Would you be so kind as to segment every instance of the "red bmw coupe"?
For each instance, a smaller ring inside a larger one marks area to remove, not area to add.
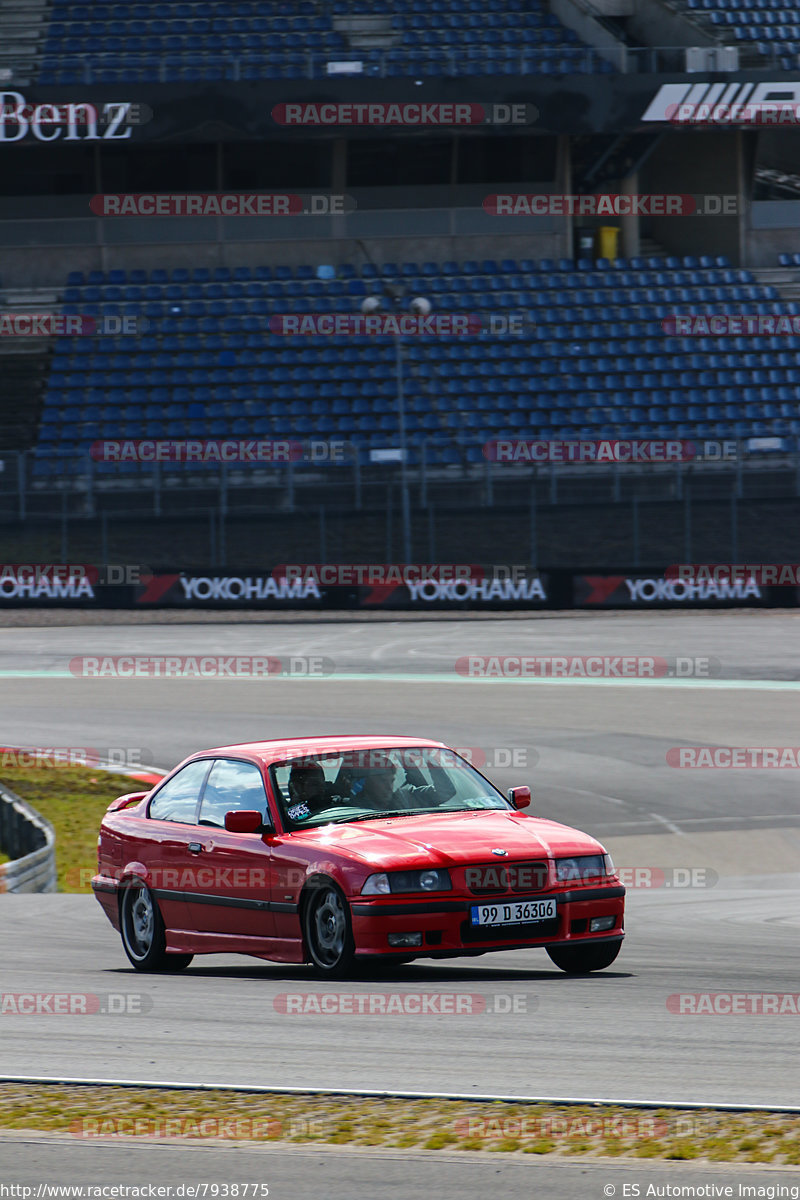
[[[608,968],[623,942],[624,890],[602,845],[586,833],[518,811],[530,803],[529,787],[513,787],[506,797],[457,753],[441,743],[406,737],[329,736],[298,740],[281,739],[221,747],[193,754],[148,792],[129,793],[112,802],[101,824],[94,890],[135,968],[143,971],[182,969],[195,954],[236,952],[288,963],[312,963],[325,977],[344,977],[359,957],[446,958],[541,946],[559,968],[573,974]]]

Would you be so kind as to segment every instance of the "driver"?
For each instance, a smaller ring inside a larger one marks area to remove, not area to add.
[[[287,786],[291,806],[308,810],[301,815],[314,815],[329,806],[329,800],[323,767],[317,762],[295,763],[291,768]]]
[[[406,807],[399,790],[395,790],[394,784],[396,769],[387,756],[381,755],[365,769],[361,777],[354,782],[352,789],[352,797],[360,805],[378,810],[393,810]]]

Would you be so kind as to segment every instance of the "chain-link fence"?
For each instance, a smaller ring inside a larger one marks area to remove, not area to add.
[[[105,473],[88,453],[53,462],[45,474],[35,468],[48,458],[32,453],[6,456],[0,479],[0,544],[3,562],[60,561],[235,564],[273,561],[408,561],[425,557],[434,561],[521,561],[562,566],[669,561],[736,561],[743,557],[793,562],[792,531],[800,504],[800,453],[759,453],[733,442],[729,459],[630,464],[502,462],[485,456],[476,442],[443,443],[430,439],[409,441],[407,462],[394,450],[324,462],[295,461],[247,466],[241,463],[129,463]]]

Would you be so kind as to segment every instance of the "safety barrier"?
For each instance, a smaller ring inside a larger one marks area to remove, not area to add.
[[[10,858],[10,862],[0,865],[0,892],[56,892],[55,834],[51,825],[18,796],[0,785],[0,849]]]

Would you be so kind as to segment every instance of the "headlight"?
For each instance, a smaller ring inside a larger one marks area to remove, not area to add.
[[[361,890],[363,895],[372,895],[408,892],[428,892],[450,890],[452,886],[448,871],[439,869],[426,869],[421,871],[396,872],[376,874],[369,877]]]
[[[610,856],[597,854],[555,860],[556,877],[559,882],[568,882],[587,883],[614,873]]]
[[[365,883],[362,889],[362,895],[383,894],[387,894],[391,891],[387,873],[371,875]]]

